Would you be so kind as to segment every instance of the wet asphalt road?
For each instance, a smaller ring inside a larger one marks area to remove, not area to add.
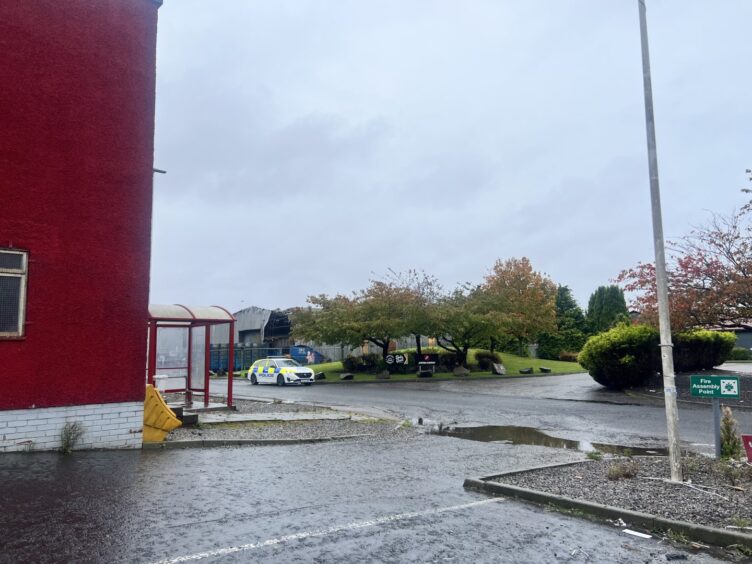
[[[173,451],[79,452],[69,456],[48,453],[3,455],[0,460],[0,562],[526,562],[666,562],[665,554],[678,552],[664,541],[632,538],[615,528],[503,499],[497,501],[462,488],[463,477],[483,475],[537,463],[569,460],[579,455],[573,451],[470,441],[446,437],[418,435],[411,439],[385,440],[377,443],[349,442],[277,447],[244,447]],[[708,555],[689,554],[690,562],[714,562]]]
[[[597,384],[586,374],[494,380],[448,381],[372,384],[321,384],[308,387],[251,386],[247,381],[235,379],[234,392],[237,397],[271,398],[363,408],[380,408],[400,417],[412,419],[422,418],[446,424],[455,423],[466,425],[516,425],[536,428],[561,438],[637,446],[663,444],[666,439],[665,411],[662,405],[635,405],[638,400],[620,393],[607,391]],[[700,452],[711,453],[713,449],[712,414],[708,406],[682,403],[679,407],[681,440],[684,446]],[[733,412],[741,430],[752,430],[752,410],[738,410]],[[226,380],[212,382],[212,389],[217,393],[225,393]]]
[[[488,443],[416,433],[413,437],[274,447],[244,447],[161,451],[77,452],[67,457],[53,453],[7,454],[0,457],[0,562],[580,562],[666,562],[665,554],[681,552],[664,541],[632,538],[615,528],[507,500],[497,501],[462,488],[463,478],[581,458],[577,451],[534,446]],[[551,434],[591,436],[628,444],[627,439],[641,440],[662,435],[662,410],[658,408],[545,399],[557,390],[573,399],[585,392],[586,381],[574,377],[564,380],[541,379],[533,386],[521,380],[284,388],[237,385],[238,393],[390,409],[410,417],[424,416],[443,421],[527,425],[549,429]],[[702,409],[689,415],[682,412],[683,423],[702,440]],[[709,555],[687,554],[691,562],[714,562]]]

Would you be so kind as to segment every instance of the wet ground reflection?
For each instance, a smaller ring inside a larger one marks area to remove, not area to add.
[[[519,426],[477,426],[475,427],[447,427],[434,431],[435,434],[484,442],[498,442],[519,445],[532,445],[589,452],[598,451],[611,454],[622,454],[664,456],[668,453],[666,449],[654,448],[646,448],[571,440],[550,436],[535,428]]]

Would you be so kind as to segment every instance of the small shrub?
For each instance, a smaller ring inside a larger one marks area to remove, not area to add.
[[[83,435],[84,431],[82,424],[76,421],[71,422],[66,422],[61,432],[61,451],[65,454],[69,454],[75,447]]]
[[[713,467],[714,472],[724,478],[730,485],[735,486],[742,482],[745,476],[744,468],[736,465],[726,459],[725,461],[716,462]]]
[[[733,417],[732,409],[725,405],[722,409],[723,418],[722,416],[720,433],[721,435],[721,458],[738,460],[742,458],[744,452],[742,443],[737,431],[736,421]]]
[[[629,479],[634,478],[637,476],[639,469],[638,463],[632,459],[615,462],[610,465],[607,470],[607,478],[610,480]]]
[[[597,451],[593,451],[587,452],[586,457],[591,460],[599,461],[603,459],[603,454],[599,451],[595,450]]]
[[[566,362],[577,362],[579,353],[571,351],[560,351],[558,359]]]
[[[501,357],[496,353],[488,351],[477,351],[475,355],[475,360],[479,369],[486,371],[490,371],[492,368],[492,364],[497,363],[501,363]]]
[[[459,362],[458,357],[455,353],[448,351],[441,350],[438,354],[436,370],[440,372],[451,372],[455,367],[459,366]]]
[[[382,359],[380,355],[372,353],[356,356],[349,356],[342,361],[343,367],[347,372],[372,372],[379,369]]]
[[[682,476],[685,481],[689,479],[698,471],[699,467],[699,463],[696,457],[692,456],[683,456],[681,460]]]
[[[577,351],[581,350],[587,340],[587,336],[583,332],[576,329],[568,328],[570,329],[561,329],[555,333],[546,333],[541,335],[538,339],[538,344],[537,357],[543,359],[556,360],[560,358],[561,353],[565,351]]]
[[[752,351],[746,348],[742,347],[734,347],[730,353],[729,360],[752,360]]]

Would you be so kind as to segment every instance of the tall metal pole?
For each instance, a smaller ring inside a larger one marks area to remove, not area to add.
[[[650,65],[648,43],[645,0],[638,0],[640,24],[645,106],[652,216],[655,256],[660,335],[660,345],[662,365],[671,479],[678,482],[682,479],[678,425],[677,394],[675,382],[668,295],[659,183]]]

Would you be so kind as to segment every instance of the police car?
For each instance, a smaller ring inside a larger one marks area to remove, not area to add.
[[[309,385],[313,383],[315,378],[314,371],[309,368],[302,366],[292,359],[285,357],[272,357],[256,361],[249,369],[247,377],[253,385],[268,383],[283,386],[288,384]]]

